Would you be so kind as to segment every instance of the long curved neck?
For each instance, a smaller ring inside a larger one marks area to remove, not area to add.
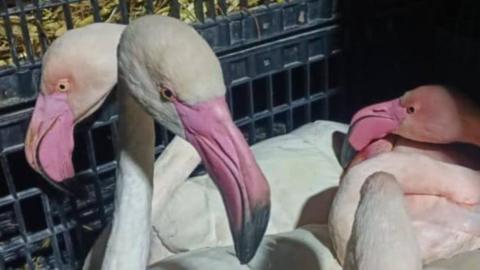
[[[152,215],[154,222],[159,214],[161,214],[161,210],[165,207],[172,195],[185,181],[201,160],[199,155],[192,145],[182,138],[177,136],[168,144],[168,145],[157,160],[155,161],[154,172],[154,189],[152,203]]]
[[[420,255],[420,248],[414,233],[414,229],[406,210],[403,193],[402,189],[393,177],[386,178],[384,175],[374,174],[368,178],[363,185],[361,199],[355,214],[355,218],[348,246],[344,264],[344,270],[381,270],[385,269],[398,270],[422,270],[422,263]]]
[[[168,202],[176,191],[185,181],[201,160],[199,155],[190,143],[180,137],[176,136],[168,145],[155,162],[154,173],[154,189],[152,201],[152,228],[153,226],[149,263],[152,264],[165,257],[174,253],[165,243],[162,234],[165,224],[162,220],[165,208],[168,206]]]
[[[119,150],[117,160],[118,164],[115,200],[115,210],[111,233],[108,242],[102,269],[107,270],[146,270],[150,245],[151,219],[151,209],[152,187],[154,155],[154,127],[153,120],[133,98],[127,93],[126,89],[118,89],[117,93],[119,104]]]

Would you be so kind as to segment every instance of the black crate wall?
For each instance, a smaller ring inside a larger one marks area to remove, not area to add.
[[[480,91],[477,91],[480,68],[480,2],[475,0],[450,1],[446,0],[373,0],[365,1],[343,0],[342,20],[345,36],[344,49],[347,69],[346,80],[348,116],[364,105],[399,96],[404,92],[419,85],[433,83],[447,85],[466,94],[477,101],[480,101]]]
[[[223,70],[229,70],[225,74],[229,86],[228,97],[234,119],[252,144],[272,136],[283,134],[308,122],[318,119],[332,119],[341,120],[343,116],[341,112],[341,95],[336,95],[342,91],[342,62],[340,46],[341,31],[337,25],[314,30],[221,56]]]
[[[202,22],[193,24],[215,50],[221,62],[228,91],[227,97],[234,119],[250,143],[255,143],[276,135],[284,134],[308,122],[320,119],[345,120],[344,92],[343,31],[338,25],[337,2],[329,0],[298,0],[280,4],[265,5],[226,16],[218,16],[195,8]],[[111,220],[113,209],[113,196],[115,185],[115,142],[117,135],[116,108],[113,94],[99,111],[76,128],[75,137],[74,163],[77,179],[87,191],[86,199],[71,199],[58,192],[50,186],[28,166],[23,153],[23,142],[34,100],[38,91],[41,55],[28,54],[21,60],[12,48],[14,64],[0,69],[0,109],[3,113],[0,117],[0,269],[79,269],[86,254],[98,234]],[[14,14],[21,16],[54,5],[61,5],[67,15],[70,1],[48,2],[33,1],[29,2],[16,1],[16,6],[7,9],[7,0],[2,0],[2,10],[3,26],[8,35],[10,17]],[[172,135],[157,125],[156,152],[158,156]],[[125,1],[120,1],[124,23],[128,23],[128,14]],[[98,2],[91,0],[93,14],[98,13]],[[28,30],[24,34],[28,49]],[[173,15],[178,15],[178,9],[172,9]],[[152,2],[146,1],[147,9]],[[196,173],[203,173],[200,167]]]
[[[367,2],[350,0],[345,0],[344,16],[346,36],[345,47],[348,69],[347,73],[348,105],[350,114],[366,104],[397,97],[407,90],[419,85],[434,82],[433,75],[433,66],[435,39],[435,21],[437,9],[440,5],[436,1],[424,0],[372,0]]]
[[[17,1],[7,0],[1,0],[0,7],[3,28],[1,34],[7,36],[9,48],[13,64],[0,66],[0,108],[4,109],[13,106],[30,102],[34,100],[38,91],[38,82],[40,74],[40,60],[48,45],[49,41],[40,26],[43,21],[41,12],[53,10],[61,6],[67,29],[71,29],[74,25],[71,5],[79,3],[89,3],[94,21],[101,21],[99,0],[21,0]],[[247,9],[247,0],[240,1],[243,11],[227,16],[219,15],[227,13],[225,0],[218,0],[217,4],[219,12],[211,11],[214,0],[206,0],[208,9],[204,10],[202,1],[196,1],[195,14],[200,21],[194,24],[202,33],[206,40],[218,51],[224,49],[234,49],[239,46],[274,38],[280,35],[287,35],[293,31],[308,27],[322,22],[331,21],[335,6],[336,0],[298,0],[288,1],[290,4],[273,4]],[[122,23],[128,23],[131,19],[129,15],[129,1],[121,0],[118,5]],[[147,14],[152,14],[154,10],[154,0],[143,0]],[[177,1],[171,1],[170,15],[179,15],[180,7]],[[40,51],[34,49],[32,39],[35,34],[38,38],[41,46]],[[29,28],[27,23],[32,21],[30,17],[34,16],[36,33]],[[14,31],[21,32],[20,38],[14,36]],[[20,47],[25,48],[24,54],[19,53]],[[13,21],[19,21],[21,25],[15,24]]]
[[[478,91],[478,75],[480,71],[480,2],[472,0],[462,0],[454,2],[444,1],[438,15],[438,21],[435,38],[435,45],[434,73],[438,81],[452,86],[464,92],[477,101],[480,101],[480,91]]]

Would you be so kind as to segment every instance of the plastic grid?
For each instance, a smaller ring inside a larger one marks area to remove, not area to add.
[[[220,57],[224,70],[228,70],[225,78],[229,87],[229,103],[233,105],[232,111],[234,119],[243,132],[248,135],[249,140],[252,144],[266,138],[287,132],[315,119],[331,119],[333,114],[339,121],[342,117],[341,107],[336,107],[335,113],[331,112],[331,103],[338,101],[329,99],[341,90],[342,70],[342,60],[340,56],[340,30],[336,25],[270,43],[260,46]]]
[[[74,153],[74,162],[78,177],[89,192],[86,200],[72,200],[55,191],[27,166],[23,152],[23,141],[31,109],[0,117],[0,166],[0,268],[15,269],[26,267],[32,269],[78,269],[93,241],[100,231],[112,219],[115,170],[114,156],[117,133],[115,100],[113,94],[105,106],[76,130],[75,135],[76,147]],[[228,101],[236,122],[250,142],[254,143],[275,135],[283,134],[307,122],[317,119],[329,119],[340,120],[343,107],[341,95],[343,83],[343,60],[341,46],[342,33],[337,25],[319,28],[237,51],[218,52],[228,88]],[[160,153],[172,135],[157,125],[156,153]],[[196,173],[202,173],[201,167]]]
[[[44,33],[43,28],[45,23],[42,18],[42,12],[54,10],[61,6],[65,24],[67,29],[74,28],[71,5],[79,2],[90,3],[91,8],[90,12],[95,22],[101,21],[99,0],[14,0],[0,0],[0,13],[3,35],[7,36],[13,64],[0,66],[0,109],[22,106],[30,106],[38,91],[40,72],[40,61],[43,54],[48,47],[49,40]],[[215,50],[230,50],[236,47],[291,33],[296,30],[303,29],[327,23],[334,20],[333,7],[335,0],[293,0],[283,4],[269,4],[247,9],[247,1],[241,1],[242,11],[226,15],[225,0],[219,0],[218,5],[218,12],[212,12],[212,4],[214,7],[214,0],[206,0],[207,11],[203,10],[203,1],[195,1],[195,13],[200,22],[193,24]],[[129,8],[129,0],[118,0],[118,9],[121,16],[120,23],[128,23],[130,19]],[[170,1],[170,15],[178,17],[180,8],[177,1]],[[147,14],[153,14],[154,0],[143,0]],[[40,50],[35,50],[32,44],[32,35],[38,35]],[[13,31],[21,32],[21,38],[14,38]],[[31,23],[33,18],[36,27],[27,27],[27,22]],[[25,48],[25,52],[21,55],[19,53],[20,47]],[[21,24],[14,25],[12,21],[19,21]],[[270,1],[266,0],[261,3],[267,3]],[[32,30],[36,28],[36,34]]]
[[[115,163],[111,160],[105,161],[105,154],[112,155],[106,151],[113,135],[106,137],[105,124],[96,122],[92,125],[81,127],[75,135],[77,143],[85,147],[78,149],[91,153],[86,155],[78,150],[73,154],[81,172],[77,175],[85,185],[89,193],[87,199],[73,201],[54,190],[31,169],[26,162],[23,151],[23,141],[31,109],[2,117],[1,138],[15,138],[15,140],[2,140],[0,159],[1,168],[0,219],[0,261],[3,269],[74,269],[78,267],[77,258],[86,253],[87,247],[101,228],[107,224],[107,219],[112,213],[112,207],[114,183]],[[110,134],[115,134],[114,125]],[[80,168],[88,163],[87,168]]]

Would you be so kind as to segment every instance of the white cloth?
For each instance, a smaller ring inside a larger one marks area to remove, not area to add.
[[[340,270],[342,269],[334,257],[326,225],[307,225],[289,232],[265,237],[252,261],[246,265],[241,265],[236,257],[232,246],[225,247],[207,248],[197,250],[172,256],[152,266],[149,270],[297,270]],[[480,269],[480,251],[474,251],[459,255],[447,260],[438,261],[424,267],[424,270],[476,270]]]
[[[324,223],[329,211],[320,209],[332,195],[324,192],[337,185],[342,169],[335,156],[332,144],[332,133],[337,130],[346,133],[348,126],[344,124],[327,121],[318,121],[305,125],[288,134],[272,138],[252,146],[255,157],[270,184],[271,192],[271,217],[267,230],[267,234],[273,234],[293,230],[298,224],[315,223]],[[188,179],[169,199],[168,203],[152,222],[155,228],[151,250],[150,263],[155,262],[172,254],[207,247],[213,247],[231,245],[232,240],[224,207],[220,194],[208,175]]]
[[[149,269],[162,270],[185,270],[189,269],[206,270],[246,270],[250,269],[267,270],[293,270],[297,269],[306,270],[342,270],[333,256],[330,247],[330,242],[326,225],[309,225],[289,232],[265,237],[254,258],[246,265],[241,265],[236,257],[232,246],[201,249],[173,256],[165,259]]]

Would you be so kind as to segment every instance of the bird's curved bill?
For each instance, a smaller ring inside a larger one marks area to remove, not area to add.
[[[359,151],[373,141],[384,137],[397,129],[406,115],[406,110],[401,104],[399,98],[389,101],[383,102],[368,106],[360,110],[353,116],[349,130],[348,139],[351,146],[357,151]]]
[[[74,169],[72,161],[72,154],[74,146],[73,134],[74,124],[74,115],[68,103],[66,93],[45,94],[41,93],[38,97],[35,106],[28,128],[25,143],[25,153],[27,161],[32,168],[39,173],[51,184],[62,191],[72,195],[77,193],[70,188],[68,183],[73,181],[65,181],[74,177]]]
[[[221,192],[228,216],[237,256],[241,263],[247,263],[254,256],[268,225],[270,210],[270,191],[269,186],[240,130],[236,127],[231,118],[224,96],[192,105],[186,104],[176,101],[175,106],[185,130],[185,137],[198,151],[207,170]]]

